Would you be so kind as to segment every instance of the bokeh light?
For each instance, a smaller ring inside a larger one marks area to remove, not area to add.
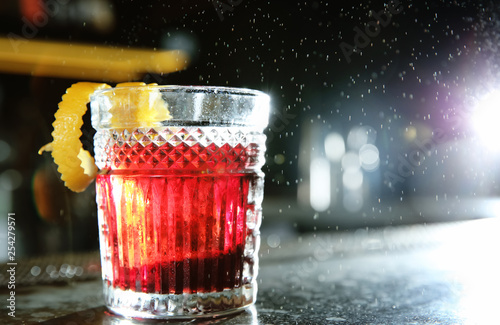
[[[310,205],[314,210],[319,212],[327,210],[330,205],[331,200],[330,175],[330,164],[328,160],[323,158],[316,158],[312,160],[310,167]]]
[[[371,144],[365,144],[360,148],[359,153],[359,158],[361,165],[362,168],[367,171],[372,171],[376,170],[379,166],[380,161],[378,148],[375,145]]]
[[[326,136],[325,141],[325,152],[327,157],[333,162],[339,162],[342,158],[345,153],[345,143],[343,137],[339,133],[333,132]]]
[[[500,136],[500,91],[495,91],[485,96],[481,101],[479,101],[473,112],[471,119],[472,126],[480,143],[490,151],[495,152],[500,152],[500,147],[498,144],[498,139]]]

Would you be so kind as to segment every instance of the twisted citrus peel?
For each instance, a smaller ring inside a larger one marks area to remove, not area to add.
[[[167,105],[163,100],[160,92],[154,88],[144,87],[147,86],[155,86],[155,83],[147,85],[141,82],[118,83],[116,87],[130,87],[143,86],[137,89],[138,93],[128,95],[133,90],[127,90],[127,92],[118,92],[111,97],[112,105],[109,111],[112,115],[111,120],[111,125],[116,126],[138,127],[149,126],[157,126],[157,123],[171,118]]]
[[[37,153],[41,154],[45,151],[51,152],[54,161],[58,166],[58,170],[66,187],[75,192],[83,192],[93,180],[97,174],[98,169],[93,158],[88,151],[83,149],[80,139],[83,122],[82,118],[87,109],[87,105],[90,101],[90,97],[95,91],[111,87],[107,84],[101,83],[79,82],[71,86],[62,97],[58,110],[55,114],[55,120],[52,125],[54,129],[52,133],[53,141],[43,146]],[[124,122],[130,126],[142,126],[148,123],[157,122],[171,118],[169,112],[158,91],[146,87],[141,89],[137,101],[128,105],[135,107],[134,114],[120,111],[120,108],[131,98],[122,95],[113,97],[112,117],[111,124]],[[116,87],[126,87],[147,86],[141,82],[118,83]]]

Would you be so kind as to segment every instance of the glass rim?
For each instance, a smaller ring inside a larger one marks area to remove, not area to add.
[[[92,96],[104,95],[115,90],[136,89],[146,88],[149,89],[156,89],[174,93],[174,92],[191,93],[218,94],[256,97],[264,97],[271,98],[268,94],[262,91],[248,88],[241,87],[214,86],[192,85],[149,85],[136,86],[124,86],[101,89],[94,92]]]
[[[268,125],[271,97],[262,91],[245,88],[214,86],[155,85],[127,86],[97,90],[90,97],[90,103],[92,119],[92,124],[96,130],[100,128],[121,127],[128,127],[136,122],[125,118],[121,121],[115,121],[111,124],[111,108],[117,105],[131,112],[137,110],[137,100],[144,100],[143,95],[156,101],[159,94],[162,100],[167,104],[170,117],[163,121],[155,121],[155,125],[162,126],[181,122],[185,125],[207,125],[242,126],[264,128]],[[112,101],[114,97],[123,98],[123,101]]]

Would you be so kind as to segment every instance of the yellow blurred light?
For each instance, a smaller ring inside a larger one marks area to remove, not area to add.
[[[416,139],[417,135],[417,129],[413,126],[408,126],[405,131],[404,136],[406,140],[411,142],[412,141]]]
[[[75,79],[117,82],[138,79],[147,73],[169,73],[185,69],[189,62],[189,57],[185,52],[178,50],[171,50],[167,51],[161,50],[116,48],[86,44],[73,44],[56,42],[29,40],[14,40],[6,38],[0,38],[0,72],[26,74],[36,76],[70,78]]]

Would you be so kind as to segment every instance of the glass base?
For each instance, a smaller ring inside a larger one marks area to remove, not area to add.
[[[186,319],[221,316],[239,312],[255,302],[257,288],[250,285],[232,289],[227,289],[221,292],[214,292],[187,294],[156,294],[142,293],[114,288],[105,282],[104,289],[105,304],[109,310],[119,315],[126,317],[156,319]]]

